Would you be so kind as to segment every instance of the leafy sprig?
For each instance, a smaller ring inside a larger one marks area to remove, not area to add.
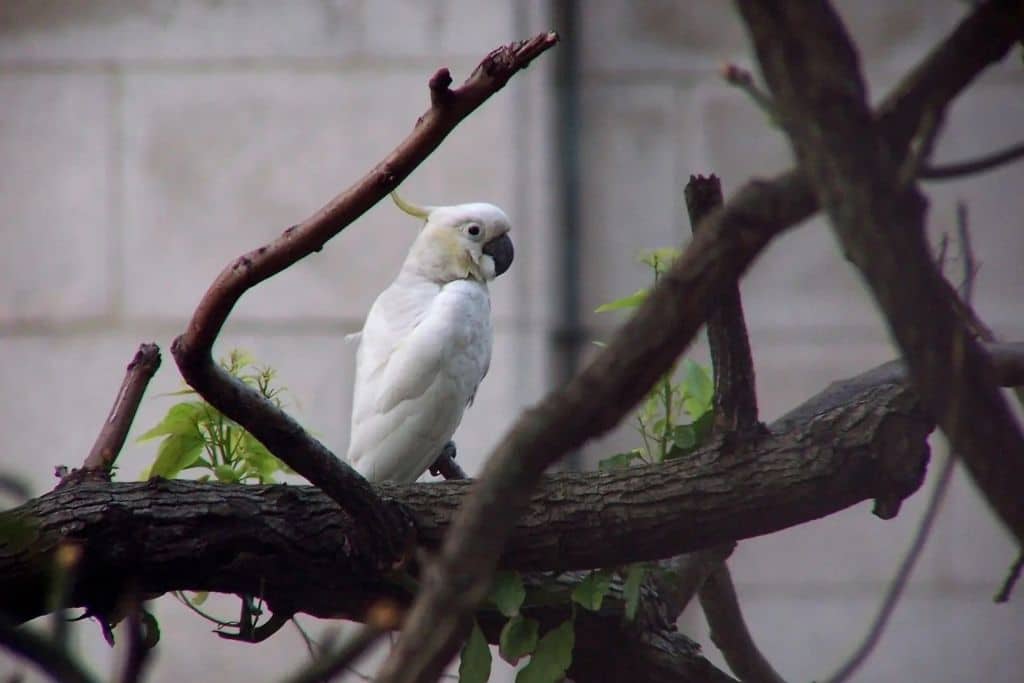
[[[290,471],[262,443],[240,425],[202,399],[182,401],[172,406],[160,422],[140,436],[136,441],[143,442],[162,437],[154,460],[143,477],[175,478],[185,470],[194,469],[207,470],[199,479],[203,481],[213,478],[223,483],[274,483],[276,473]],[[286,388],[275,385],[277,372],[269,366],[259,366],[251,355],[241,349],[234,349],[220,363],[227,372],[258,391],[263,397],[281,407],[285,405],[283,398]],[[187,387],[170,395],[185,396],[198,396],[193,389]]]

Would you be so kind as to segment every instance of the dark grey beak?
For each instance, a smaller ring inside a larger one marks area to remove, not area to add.
[[[483,253],[491,256],[495,264],[495,275],[499,276],[509,269],[514,257],[514,249],[511,241],[507,234],[503,235],[486,243],[482,249]]]

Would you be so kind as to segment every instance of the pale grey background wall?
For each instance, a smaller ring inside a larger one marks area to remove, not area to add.
[[[3,467],[21,473],[37,492],[51,487],[53,464],[80,462],[107,411],[128,359],[140,341],[155,340],[166,350],[209,282],[232,257],[299,221],[370,167],[403,136],[426,105],[426,78],[444,64],[460,79],[495,45],[549,28],[550,3],[380,0],[265,2],[195,0],[78,2],[7,0],[0,5],[0,285],[0,382]],[[789,164],[787,145],[743,95],[720,83],[717,73],[723,59],[750,63],[744,33],[724,1],[634,2],[580,2],[582,304],[587,337],[607,336],[619,319],[589,314],[596,304],[645,285],[646,275],[633,259],[641,248],[679,243],[688,233],[680,191],[690,173],[716,171],[729,192],[753,176],[775,173]],[[558,181],[552,122],[555,97],[551,55],[527,71],[455,132],[403,187],[406,196],[429,204],[485,199],[503,205],[514,219],[517,263],[493,288],[497,336],[492,370],[458,435],[462,462],[473,469],[523,406],[537,400],[553,382],[551,334],[556,327]],[[892,523],[874,519],[867,504],[820,522],[742,544],[732,564],[754,635],[789,681],[826,675],[858,641],[912,532],[924,500],[919,494]],[[318,254],[242,299],[220,348],[241,344],[278,369],[300,403],[298,417],[337,452],[346,447],[353,353],[343,342],[398,266],[417,225],[383,203]],[[989,600],[1016,551],[960,474],[939,523],[884,641],[860,680],[1019,681],[1024,613],[1019,601],[996,607]],[[769,420],[830,382],[889,358],[894,353],[867,296],[819,219],[777,241],[743,283],[764,417]],[[975,299],[982,314],[1005,338],[1024,338],[1024,166],[956,183],[928,186],[934,234],[952,229],[956,199],[969,200],[976,251],[984,264]],[[221,641],[169,597],[156,603],[165,636],[151,681],[272,679],[304,662],[305,648],[291,631],[255,649]],[[963,2],[847,0],[838,4],[859,42],[876,99],[957,20]],[[956,103],[937,158],[958,159],[1024,139],[1024,69],[1017,54]],[[156,396],[181,382],[168,356],[143,405],[137,426],[152,424],[169,403]],[[116,659],[91,624],[73,630],[99,673]],[[131,445],[120,460],[122,477],[134,476],[152,459],[152,447]],[[587,451],[591,457],[631,443],[625,428]],[[696,612],[683,618],[688,632],[707,641]],[[0,654],[0,678],[15,667]],[[233,613],[231,600],[210,607]]]

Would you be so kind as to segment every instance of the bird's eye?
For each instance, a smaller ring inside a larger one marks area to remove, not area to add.
[[[480,225],[472,224],[467,227],[467,231],[469,235],[474,236],[474,237],[480,235],[481,231]]]

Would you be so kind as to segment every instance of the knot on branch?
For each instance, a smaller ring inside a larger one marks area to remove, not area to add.
[[[450,87],[453,81],[452,77],[448,68],[440,68],[430,79],[428,84],[432,106],[439,107],[447,106],[453,98],[454,94]]]
[[[918,489],[923,483],[931,450],[926,439],[933,428],[933,423],[922,414],[908,414],[894,413],[884,417],[877,430],[874,439],[879,461],[877,472],[877,492],[872,513],[882,519],[892,519],[898,514],[902,501]]]

